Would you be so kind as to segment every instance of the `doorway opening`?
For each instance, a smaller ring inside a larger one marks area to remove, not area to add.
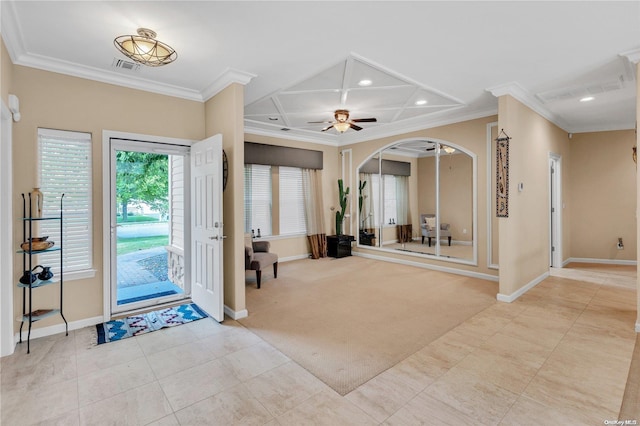
[[[549,221],[550,243],[549,251],[550,255],[550,267],[559,268],[563,267],[562,256],[562,214],[561,173],[561,158],[558,154],[549,153],[549,197],[550,217]]]
[[[190,295],[190,289],[185,276],[185,247],[186,223],[185,218],[188,213],[188,202],[186,182],[188,182],[188,147],[174,146],[145,142],[111,139],[111,204],[110,208],[112,229],[111,237],[111,287],[112,313],[127,311],[183,299]]]

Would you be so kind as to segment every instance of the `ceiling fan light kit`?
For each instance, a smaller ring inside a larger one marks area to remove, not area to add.
[[[153,67],[163,66],[177,60],[177,53],[173,48],[166,44],[155,39],[157,35],[153,30],[142,28],[137,28],[138,35],[122,35],[114,39],[114,44],[118,50],[131,59],[141,64]]]
[[[330,125],[322,129],[321,131],[324,132],[332,128],[336,129],[338,133],[344,133],[350,128],[354,130],[359,131],[363,129],[363,128],[355,124],[357,122],[377,122],[377,118],[371,118],[355,119],[349,120],[349,111],[345,109],[339,109],[334,112],[335,122],[328,121],[308,122],[311,123],[331,123]]]

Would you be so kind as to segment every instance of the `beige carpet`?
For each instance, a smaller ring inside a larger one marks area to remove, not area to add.
[[[457,325],[495,303],[498,283],[385,262],[376,261],[355,256],[341,259],[304,260],[280,264],[278,279],[274,279],[271,273],[263,274],[262,289],[256,290],[254,274],[247,274],[247,305],[250,316],[239,321],[339,393],[344,395],[425,346]]]

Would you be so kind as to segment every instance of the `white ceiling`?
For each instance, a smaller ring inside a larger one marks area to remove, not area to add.
[[[1,33],[14,63],[204,102],[231,81],[245,83],[245,130],[256,133],[338,144],[358,141],[497,113],[497,95],[510,93],[569,132],[627,129],[635,126],[636,84],[635,67],[629,60],[640,60],[640,1],[495,2],[377,1],[302,1],[298,2],[244,1],[0,1]],[[135,72],[112,68],[114,58],[125,59],[113,46],[115,36],[134,33],[139,26],[156,30],[158,39],[177,49],[178,59],[172,64],[157,68],[141,67]],[[363,131],[337,135],[334,130],[322,132],[323,124],[311,125],[308,121],[330,120],[337,108],[349,109],[353,118],[377,117],[378,123],[362,123]],[[367,89],[356,85],[365,76],[374,82]],[[594,94],[593,102],[578,102],[585,94]],[[422,107],[414,105],[419,97],[429,101]]]

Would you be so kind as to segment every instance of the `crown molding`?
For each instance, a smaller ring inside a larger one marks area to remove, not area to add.
[[[12,62],[15,63],[20,56],[24,55],[26,51],[23,42],[22,31],[18,20],[16,14],[14,2],[2,1],[0,3],[0,7],[2,11],[2,15],[0,17],[2,28],[1,35]]]
[[[487,88],[486,90],[496,97],[507,95],[511,96],[543,117],[556,125],[566,131],[569,127],[567,123],[547,109],[538,99],[533,96],[522,86],[517,82],[511,82]]]
[[[614,125],[610,125],[604,126],[598,125],[600,126],[578,126],[567,129],[569,133],[577,134],[582,133],[592,133],[610,131],[615,131],[634,130],[634,126]]]
[[[289,140],[312,143],[337,147],[339,143],[336,135],[315,135],[315,133],[296,130],[292,129],[286,132],[282,131],[280,126],[276,128],[264,123],[246,119],[244,121],[244,133]]]
[[[117,73],[103,70],[97,68],[80,65],[74,63],[33,54],[25,54],[16,61],[15,64],[44,70],[96,81],[164,95],[202,102],[203,98],[200,92],[176,86],[143,79],[132,75],[121,75]]]
[[[625,57],[631,62],[635,64],[636,64],[640,63],[640,48],[635,48],[637,49],[634,49],[623,52],[620,53],[620,56]]]
[[[293,129],[287,132],[280,131],[281,127],[245,119],[245,134],[252,134],[290,140],[342,147],[368,141],[389,137],[398,136],[413,132],[486,117],[497,114],[497,107],[488,109],[456,114],[452,114],[450,109],[447,115],[434,118],[415,117],[401,122],[367,129],[364,134],[352,133],[337,135],[325,134],[317,135],[313,132],[309,131],[304,132]]]
[[[366,134],[361,135],[354,133],[343,135],[339,145],[345,146],[382,138],[402,135],[413,132],[472,120],[486,117],[497,114],[497,107],[474,111],[468,111],[464,112],[459,110],[465,106],[453,110],[449,110],[439,113],[439,117],[417,117],[388,125],[379,126],[375,128],[368,129]],[[458,110],[460,113],[453,113]]]
[[[257,75],[232,68],[227,68],[226,70],[201,92],[202,100],[207,101],[231,84],[236,83],[244,85],[248,84]]]

